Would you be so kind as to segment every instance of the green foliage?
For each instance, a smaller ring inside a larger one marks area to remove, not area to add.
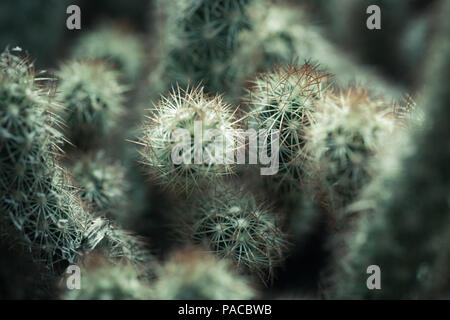
[[[99,61],[87,60],[81,62],[75,60],[63,65],[57,73],[59,80],[59,98],[66,108],[65,112],[63,115],[67,128],[69,140],[78,147],[88,149],[89,145],[102,138],[110,130],[116,125],[117,117],[122,112],[124,99],[123,94],[125,90],[118,82],[118,73],[110,69],[107,65]]]
[[[203,93],[203,86],[184,90],[178,88],[172,90],[168,97],[162,97],[154,106],[152,115],[146,120],[141,129],[143,135],[138,142],[144,147],[140,151],[142,161],[147,167],[150,174],[156,181],[175,193],[181,193],[190,194],[193,190],[206,188],[217,181],[221,176],[233,173],[233,165],[225,163],[224,158],[228,151],[234,152],[234,147],[229,144],[225,145],[225,141],[231,140],[230,133],[236,126],[236,119],[231,107],[222,100],[221,96],[209,96]],[[215,154],[215,148],[210,147],[211,141],[214,141],[214,137],[222,137],[224,143],[223,154]],[[182,163],[174,163],[173,154],[182,157]],[[178,129],[186,130],[187,136],[182,135],[177,137]],[[214,136],[207,138],[206,130],[214,130]],[[186,149],[180,149],[180,142],[186,142]],[[200,151],[201,161],[196,161],[196,155]],[[196,124],[203,134],[197,133]],[[201,146],[201,151],[195,146]]]
[[[187,211],[180,213],[180,219],[185,223],[179,226],[180,230],[186,234],[189,239],[196,243],[203,243],[219,256],[231,259],[243,272],[258,275],[264,282],[271,281],[274,275],[274,270],[284,259],[287,246],[286,237],[280,229],[279,217],[263,204],[257,202],[253,195],[243,190],[234,190],[231,186],[221,185],[208,194],[193,201]]]
[[[82,34],[75,44],[73,49],[72,56],[75,59],[103,59],[107,62],[109,66],[117,69],[124,75],[127,82],[131,82],[137,80],[144,69],[145,59],[145,51],[142,44],[137,37],[130,33],[125,32],[111,24],[107,24],[86,33]]]
[[[155,299],[182,300],[237,300],[250,299],[255,297],[255,290],[249,285],[248,281],[244,276],[236,274],[229,263],[226,259],[218,259],[211,255],[195,249],[185,249],[173,253],[169,259],[158,270],[158,279],[153,286]]]

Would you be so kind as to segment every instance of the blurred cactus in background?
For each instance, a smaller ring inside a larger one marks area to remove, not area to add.
[[[234,74],[230,73],[230,64],[234,53],[239,45],[238,35],[241,30],[250,28],[248,21],[246,9],[251,0],[203,0],[199,1],[193,0],[183,1],[178,0],[174,1],[156,1],[162,17],[159,28],[160,50],[159,58],[160,62],[159,71],[167,83],[168,88],[178,82],[183,87],[202,82],[205,86],[206,93],[229,93],[234,85]]]
[[[84,149],[89,149],[111,130],[116,124],[117,118],[123,110],[123,94],[125,89],[118,81],[118,73],[112,70],[101,61],[87,60],[81,62],[77,61],[73,61],[63,65],[57,73],[59,80],[59,89],[60,93],[58,97],[65,107],[65,111],[62,115],[67,126],[68,138],[78,147]]]
[[[59,46],[62,44],[65,29],[66,13],[66,8],[71,3],[67,0],[37,0],[33,1],[21,0],[8,0],[0,2],[0,46],[1,50],[7,46],[13,47],[17,46],[27,48],[32,56],[37,59],[39,65],[49,64],[56,58]]]
[[[234,272],[230,263],[224,259],[219,260],[213,256],[198,249],[187,248],[182,250],[172,253],[167,261],[157,269],[158,280],[154,283],[153,290],[154,299],[179,300],[198,300],[202,299],[207,300],[237,300],[250,299],[256,297],[256,290],[250,286],[249,282],[245,277]]]
[[[243,272],[257,275],[265,282],[270,282],[274,275],[274,269],[283,261],[287,246],[286,238],[279,226],[280,218],[263,204],[258,204],[256,199],[249,193],[242,189],[234,190],[233,186],[219,185],[215,190],[193,202],[187,212],[180,212],[178,218],[184,224],[178,224],[177,228],[195,243],[199,244],[203,243],[219,256],[231,259]]]
[[[80,290],[66,290],[63,294],[61,298],[65,300],[145,300],[151,298],[151,291],[149,283],[145,280],[139,278],[139,274],[134,266],[127,264],[110,265],[100,256],[94,256],[85,258],[87,266],[81,270]]]
[[[410,144],[396,145],[390,165],[367,189],[360,202],[359,207],[370,211],[361,222],[361,228],[348,244],[348,251],[337,288],[340,297],[389,299],[396,298],[443,298],[448,296],[445,279],[448,279],[448,264],[443,269],[445,259],[450,251],[448,244],[450,208],[449,203],[450,196],[448,160],[450,156],[450,147],[448,138],[450,134],[449,95],[448,91],[450,46],[448,41],[450,33],[450,24],[448,18],[450,7],[448,2],[443,5],[440,15],[440,28],[436,36],[427,66],[423,96],[419,104],[426,110],[426,119],[422,129],[410,130],[409,137],[404,138]],[[376,264],[381,267],[383,278],[382,290],[369,291],[365,286],[365,268],[371,264]]]
[[[240,81],[245,81],[256,72],[262,72],[271,70],[274,64],[286,64],[295,61],[299,64],[309,60],[312,64],[320,64],[321,68],[334,75],[333,82],[339,86],[344,87],[354,83],[371,88],[371,93],[378,95],[382,94],[394,99],[401,98],[402,92],[398,85],[390,84],[371,68],[355,64],[353,60],[347,56],[343,50],[324,37],[322,29],[318,25],[314,25],[302,7],[284,2],[267,3],[263,1],[255,3],[250,16],[253,29],[245,30],[240,33],[240,43],[246,43],[240,46],[233,58],[233,65],[240,70]],[[343,8],[341,1],[332,8]],[[340,16],[332,12],[339,19]]]
[[[279,159],[280,167],[278,173],[282,175],[281,183],[288,183],[293,180],[298,182],[301,176],[300,169],[303,160],[302,149],[305,142],[304,133],[305,128],[309,125],[312,119],[314,100],[320,98],[328,75],[310,64],[307,63],[299,67],[294,66],[280,67],[270,72],[263,73],[254,80],[248,94],[249,112],[248,118],[249,126],[257,130],[263,129],[270,130],[279,130]],[[271,140],[266,144],[271,147]]]
[[[376,153],[383,147],[383,142],[393,131],[393,114],[394,110],[392,104],[381,99],[370,99],[368,92],[361,88],[357,87],[335,92],[328,92],[320,99],[315,102],[315,120],[306,130],[307,143],[305,147],[307,155],[307,180],[314,185],[316,196],[320,198],[321,193],[325,198],[326,205],[332,213],[350,204],[357,196],[362,187],[368,182],[373,174],[371,170],[371,162]]]
[[[77,41],[72,52],[73,59],[104,59],[111,67],[121,71],[127,82],[136,81],[144,70],[145,56],[145,50],[139,38],[133,34],[121,30],[110,24],[105,24],[89,32],[83,34]]]

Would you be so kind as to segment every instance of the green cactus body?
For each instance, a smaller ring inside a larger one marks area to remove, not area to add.
[[[274,274],[274,268],[282,263],[287,245],[286,238],[279,226],[279,218],[263,205],[259,205],[256,200],[250,193],[234,190],[230,187],[221,185],[204,197],[200,197],[197,201],[193,202],[187,215],[187,224],[179,227],[195,243],[203,243],[219,256],[229,258],[244,272],[258,275],[264,282],[271,281]],[[183,217],[179,217],[184,221]]]
[[[162,14],[165,18],[163,29],[159,37],[163,40],[161,58],[164,66],[161,70],[168,78],[168,86],[172,85],[176,82],[185,88],[188,84],[204,82],[207,92],[228,92],[233,85],[234,75],[230,73],[230,65],[232,57],[238,45],[238,35],[240,31],[249,27],[246,12],[246,7],[252,0],[219,0],[203,0],[199,1],[190,0],[170,2],[163,1],[159,3]]]
[[[308,155],[306,163],[308,178],[315,187],[316,192],[325,194],[327,205],[332,212],[342,209],[354,200],[363,186],[368,183],[373,174],[371,165],[373,158],[381,148],[383,139],[393,131],[393,105],[380,99],[370,98],[366,90],[356,87],[343,91],[329,92],[321,99],[316,101],[315,121],[306,129],[307,142],[305,149]]]
[[[144,146],[140,152],[144,163],[148,168],[151,175],[156,181],[175,193],[183,193],[188,194],[197,189],[202,189],[208,186],[222,176],[233,173],[233,164],[226,163],[225,156],[230,152],[234,155],[233,130],[236,126],[235,116],[229,105],[223,102],[220,96],[209,97],[203,93],[203,88],[197,87],[184,90],[178,88],[173,90],[168,97],[164,97],[154,106],[154,112],[142,127],[143,136],[139,143]],[[209,129],[218,139],[222,139],[223,145],[218,153],[216,148],[208,148],[214,139],[208,139],[206,134]],[[181,138],[186,140],[186,148],[177,152]],[[173,158],[174,152],[184,158],[178,164]],[[175,137],[180,128],[186,136]],[[197,158],[200,153],[199,162]]]
[[[370,210],[361,222],[360,227],[355,236],[349,239],[347,254],[343,260],[342,271],[338,276],[337,295],[341,297],[383,299],[427,298],[430,293],[436,298],[448,297],[448,264],[440,258],[448,256],[449,249],[450,185],[450,174],[448,163],[450,156],[450,146],[448,138],[450,135],[449,92],[447,84],[450,80],[449,66],[450,48],[448,40],[450,33],[450,4],[445,1],[439,15],[441,25],[427,66],[424,93],[420,103],[426,112],[425,123],[419,128],[410,128],[405,143],[398,143],[393,146],[395,151],[386,161],[385,170],[368,186],[361,199],[354,207]],[[381,268],[381,290],[368,290],[366,286],[366,268],[374,263]]]
[[[113,164],[107,161],[103,152],[99,152],[93,156],[85,156],[75,163],[72,170],[75,183],[80,187],[80,196],[84,202],[91,205],[94,212],[103,213],[107,213],[113,217],[120,218],[121,211],[126,208],[126,204],[127,200],[126,193],[129,187],[125,177],[125,169],[119,163]]]
[[[139,39],[132,34],[129,34],[111,25],[102,25],[102,26],[84,34],[78,39],[73,49],[72,56],[75,59],[84,59],[105,60],[108,65],[123,73],[127,82],[131,82],[137,80],[144,68],[145,51]]]
[[[254,82],[248,94],[249,111],[248,118],[249,126],[256,129],[279,130],[279,160],[280,166],[278,173],[282,181],[299,181],[301,174],[300,168],[303,160],[303,146],[305,142],[305,130],[312,120],[314,109],[314,101],[322,96],[323,82],[327,79],[328,75],[318,70],[314,66],[307,63],[299,67],[294,66],[278,67],[273,71],[261,74]],[[266,145],[271,146],[270,140]]]
[[[87,60],[81,62],[77,61],[73,61],[63,65],[57,73],[59,80],[59,98],[66,108],[63,117],[67,126],[69,140],[79,147],[84,149],[89,147],[107,134],[116,124],[116,122],[123,109],[123,95],[125,88],[118,83],[118,73],[110,69],[107,65],[100,61]]]
[[[136,249],[139,245],[139,241],[124,231],[109,224],[99,222],[84,207],[74,188],[70,184],[68,176],[58,162],[58,158],[61,154],[60,145],[65,141],[58,129],[60,121],[56,115],[60,106],[54,99],[45,83],[46,78],[37,78],[30,63],[7,51],[0,55],[0,119],[1,123],[0,146],[0,165],[1,225],[9,237],[13,236],[33,254],[34,259],[41,261],[50,271],[60,273],[67,263],[76,263],[82,254],[101,247],[111,259],[122,258],[136,262],[142,258]],[[98,225],[103,228],[92,228]]]
[[[120,263],[115,265],[111,265],[104,261],[99,257],[89,258],[95,262],[90,262],[87,267],[81,269],[81,274],[80,289],[74,290],[66,290],[61,297],[64,300],[146,300],[151,299],[151,289],[149,283],[139,277],[139,273],[134,266],[130,264]],[[96,259],[101,261],[94,261]]]
[[[176,252],[171,255],[168,261],[158,268],[158,279],[153,286],[155,299],[184,300],[218,300],[225,299],[229,300],[250,299],[255,297],[256,293],[254,289],[250,286],[248,280],[243,276],[233,272],[231,264],[225,259],[218,259],[212,255],[195,249],[184,249]]]
[[[60,107],[48,94],[45,86],[41,86],[36,78],[31,64],[6,50],[0,57],[0,108],[1,130],[0,156],[1,174],[0,179],[2,208],[4,213],[2,217],[8,219],[21,234],[25,245],[30,247],[32,251],[40,248],[37,259],[43,259],[51,268],[61,260],[73,262],[78,254],[77,249],[81,242],[85,213],[73,193],[63,187],[65,179],[62,169],[54,173],[55,163],[55,154],[59,154],[59,146],[64,139],[53,126],[58,124],[59,120],[52,114]]]

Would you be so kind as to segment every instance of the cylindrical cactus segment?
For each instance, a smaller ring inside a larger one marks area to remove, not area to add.
[[[159,183],[177,193],[189,193],[196,189],[208,186],[222,176],[233,173],[235,145],[233,136],[237,121],[234,112],[229,105],[222,101],[221,96],[210,97],[203,93],[203,87],[195,87],[184,90],[179,88],[173,90],[167,97],[163,97],[154,107],[153,113],[143,125],[141,131],[143,135],[139,142],[143,147],[140,151],[142,161],[148,168],[149,173]],[[232,155],[232,161],[227,161],[227,155]]]
[[[193,202],[186,217],[180,217],[184,222],[187,218],[187,224],[179,226],[194,243],[204,243],[219,256],[229,258],[245,273],[257,274],[265,282],[271,281],[274,274],[274,268],[280,265],[284,259],[287,246],[286,236],[280,229],[279,218],[263,204],[258,204],[254,196],[241,190],[234,190],[231,186],[221,185],[207,195]]]
[[[124,98],[123,94],[125,89],[118,81],[118,72],[114,71],[102,61],[87,60],[85,61],[72,61],[63,65],[57,73],[59,80],[59,98],[64,105],[66,109],[62,115],[67,126],[67,134],[71,142],[75,144],[77,147],[86,148],[106,135],[116,124],[118,117],[122,112]]]
[[[316,187],[316,191],[322,192],[326,194],[327,201],[331,208],[340,209],[352,202],[356,197],[363,186],[369,181],[372,174],[371,169],[371,162],[381,147],[382,139],[392,132],[394,121],[394,105],[381,99],[371,98],[366,90],[357,87],[339,91],[325,93],[323,98],[315,102],[315,120],[306,130],[307,143],[305,149],[307,154],[306,171],[309,181]]]
[[[312,121],[314,110],[314,101],[322,96],[325,81],[328,79],[329,75],[321,71],[314,65],[307,63],[299,67],[292,65],[277,67],[272,71],[261,74],[254,80],[248,94],[247,99],[250,108],[248,116],[249,126],[258,130],[262,129],[279,131],[279,174],[288,179],[298,179],[301,173],[300,169],[303,159],[303,147],[305,143],[305,130]],[[271,140],[270,135],[266,138]],[[271,142],[266,144],[270,146]]]
[[[89,255],[84,259],[83,266],[80,270],[81,276],[79,284],[79,288],[70,290],[65,290],[61,297],[64,300],[147,300],[152,298],[152,290],[149,283],[146,280],[139,277],[140,272],[133,265],[126,263],[121,263],[114,265],[109,264],[102,256],[94,255]]]

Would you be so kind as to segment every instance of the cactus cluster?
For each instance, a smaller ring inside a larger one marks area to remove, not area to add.
[[[71,183],[69,176],[58,162],[61,152],[60,147],[64,140],[58,128],[60,121],[56,115],[60,107],[49,89],[46,77],[37,77],[30,62],[7,50],[0,55],[1,117],[1,141],[0,145],[1,163],[1,174],[0,178],[1,194],[2,227],[17,230],[16,238],[32,252],[35,260],[40,261],[50,270],[57,273],[68,263],[76,263],[82,254],[94,250],[101,241],[105,243],[103,249],[111,259],[124,258],[128,260],[141,259],[136,248],[140,245],[132,236],[93,216],[85,207]]]
[[[197,1],[193,0],[183,1],[171,1],[173,2],[161,1],[157,2],[159,10],[164,18],[160,25],[161,52],[159,57],[161,61],[160,72],[165,75],[168,86],[178,83],[185,88],[189,84],[204,83],[207,92],[230,92],[234,85],[235,74],[230,66],[234,53],[239,45],[238,36],[241,31],[250,28],[247,15],[247,7],[253,0],[237,0],[223,1],[205,0]]]
[[[348,250],[339,276],[345,280],[337,284],[337,294],[342,297],[387,299],[400,298],[404,299],[419,298],[448,298],[448,289],[446,281],[448,277],[448,259],[449,212],[449,187],[450,177],[448,166],[450,147],[448,139],[449,133],[449,92],[445,84],[449,79],[449,64],[450,48],[447,38],[450,31],[450,24],[446,18],[450,12],[450,6],[447,2],[443,7],[443,13],[440,21],[442,30],[437,35],[434,43],[432,56],[428,63],[423,97],[419,103],[426,111],[425,125],[420,128],[414,127],[407,131],[407,136],[402,140],[410,143],[394,145],[395,150],[382,164],[389,164],[384,172],[369,185],[360,201],[359,209],[368,210],[356,235],[348,241]],[[383,290],[370,291],[363,287],[364,268],[371,264],[378,264],[382,271],[383,279]]]
[[[82,238],[81,231],[85,222],[84,212],[75,195],[66,186],[66,179],[62,170],[55,171],[55,154],[59,154],[59,149],[63,139],[61,135],[53,126],[58,124],[59,120],[53,115],[59,107],[44,83],[45,78],[36,76],[31,63],[7,50],[0,55],[0,75],[1,97],[0,102],[1,136],[0,150],[1,158],[1,174],[0,178],[1,194],[2,219],[7,219],[21,233],[24,244],[39,251],[38,258],[44,260],[51,268],[61,260],[74,261]]]
[[[311,14],[331,16],[323,0],[308,7],[301,1],[239,0],[156,0],[151,21],[157,23],[150,32],[129,19],[96,21],[93,27],[86,0],[77,3],[83,8],[83,27],[67,45],[68,50],[56,50],[57,33],[47,32],[49,48],[43,51],[30,47],[33,58],[51,50],[60,60],[46,66],[56,73],[38,72],[15,42],[28,36],[16,37],[14,29],[0,59],[0,282],[11,278],[11,284],[0,289],[1,297],[56,297],[62,299],[242,299],[286,297],[343,298],[449,298],[450,231],[449,226],[449,85],[449,2],[443,2],[435,21],[421,13],[409,20],[407,16],[421,6],[417,3],[374,1],[386,10],[382,32],[359,29],[339,44],[344,32],[362,18],[367,1],[349,0],[337,5],[329,22],[314,25]],[[66,289],[67,266],[76,264],[81,270],[81,290]],[[381,290],[370,290],[367,284],[371,264],[381,267]],[[423,92],[419,92],[415,75],[426,70]],[[113,2],[101,10],[131,9]],[[418,64],[427,50],[432,54],[424,68]],[[397,41],[410,25],[416,27],[402,42]],[[427,48],[426,36],[435,32],[434,46]],[[358,64],[351,54],[377,66]],[[16,272],[24,272],[22,285],[13,269],[22,263]],[[24,12],[34,7],[17,0]],[[393,17],[400,15],[406,19],[403,27]],[[375,71],[391,75],[394,85]],[[14,4],[1,4],[0,18],[4,8],[14,8]],[[148,21],[148,12],[142,11],[140,21]],[[0,46],[7,35],[0,31]],[[29,269],[35,269],[39,276],[30,276]],[[28,33],[28,26],[17,31]],[[399,52],[408,56],[399,60]]]
[[[130,33],[121,30],[111,24],[107,24],[99,27],[87,33],[82,34],[75,44],[72,53],[72,58],[77,60],[92,59],[104,60],[110,67],[115,68],[120,71],[123,76],[125,81],[130,82],[135,81],[141,74],[144,68],[145,56],[145,51],[142,44],[137,37]]]

